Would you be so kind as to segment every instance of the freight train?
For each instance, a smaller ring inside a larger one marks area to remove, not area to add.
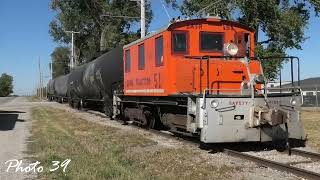
[[[215,18],[204,18],[202,19],[182,20],[173,22],[166,27],[143,38],[122,47],[115,48],[91,62],[78,67],[69,74],[51,80],[48,84],[48,99],[63,102],[69,102],[70,106],[77,108],[101,108],[109,118],[117,118],[150,128],[168,130],[174,133],[197,137],[204,143],[251,142],[263,142],[286,139],[305,140],[304,130],[300,119],[301,93],[300,88],[293,85],[289,91],[282,91],[270,94],[266,87],[267,80],[264,74],[260,60],[254,56],[254,30],[239,23]]]

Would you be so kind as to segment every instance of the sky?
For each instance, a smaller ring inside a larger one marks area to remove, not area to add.
[[[49,66],[51,59],[50,54],[57,45],[52,39],[49,34],[49,23],[54,17],[54,12],[49,8],[50,0],[0,0],[0,73],[8,73],[14,77],[14,93],[20,95],[27,95],[32,94],[39,83],[39,77],[38,62],[40,57],[41,66],[46,82],[50,79]],[[320,30],[320,19],[315,17],[313,13],[310,23],[306,32],[306,36],[309,37],[302,45],[303,50],[288,50],[287,54],[298,56],[301,60],[301,74],[302,78],[316,77],[320,75],[320,62],[318,54],[320,50],[319,44]],[[161,4],[160,0],[152,0],[152,9],[154,14],[154,18],[150,26],[149,31],[154,31],[168,24],[169,20]],[[168,10],[171,17],[177,17],[180,13],[169,8]],[[139,23],[134,26],[139,27]]]

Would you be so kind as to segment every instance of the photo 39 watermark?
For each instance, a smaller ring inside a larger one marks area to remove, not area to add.
[[[50,165],[47,167],[42,166],[41,163],[42,162],[37,161],[33,163],[24,163],[23,160],[12,159],[7,161],[6,160],[5,165],[6,169],[5,172],[9,172],[32,173],[32,172],[36,173],[40,173],[47,169],[51,172],[58,171],[56,170],[63,169],[61,170],[65,173],[69,164],[70,164],[71,160],[72,159],[66,159],[62,161],[51,161],[51,165]]]

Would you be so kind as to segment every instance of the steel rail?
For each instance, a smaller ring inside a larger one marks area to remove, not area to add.
[[[312,152],[300,150],[298,149],[291,149],[292,154],[293,154],[309,158],[313,159],[320,160],[320,154]]]
[[[261,165],[275,169],[288,172],[296,175],[302,177],[310,179],[320,179],[320,174],[310,171],[291,166],[283,163],[275,162],[277,161],[272,161],[258,157],[250,155],[240,152],[228,149],[223,149],[225,150],[223,151],[232,156],[241,158],[249,160]]]

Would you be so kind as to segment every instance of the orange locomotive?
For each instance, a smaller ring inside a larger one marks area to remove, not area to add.
[[[177,22],[164,29],[145,38],[134,42],[124,47],[125,76],[124,83],[124,87],[125,95],[136,96],[163,96],[176,95],[184,93],[199,94],[206,89],[216,89],[216,91],[229,92],[239,92],[242,83],[249,80],[249,75],[245,65],[239,61],[239,58],[233,57],[235,55],[238,57],[253,57],[254,43],[254,31],[240,24],[233,22],[216,19],[200,19]],[[249,64],[250,72],[256,74],[262,74],[259,61],[252,60]],[[229,53],[233,54],[238,46],[238,52],[232,56]],[[217,58],[211,58],[207,61],[209,56]]]
[[[238,23],[214,18],[206,18],[174,22],[164,29],[124,46],[124,85],[123,92],[115,93],[113,98],[114,114],[123,118],[151,128],[168,129],[173,132],[195,136],[199,136],[201,141],[206,143],[252,141],[268,141],[288,138],[304,140],[304,133],[299,117],[299,110],[301,103],[300,90],[296,88],[289,92],[267,94],[264,83],[266,82],[260,61],[254,58],[254,30]]]

